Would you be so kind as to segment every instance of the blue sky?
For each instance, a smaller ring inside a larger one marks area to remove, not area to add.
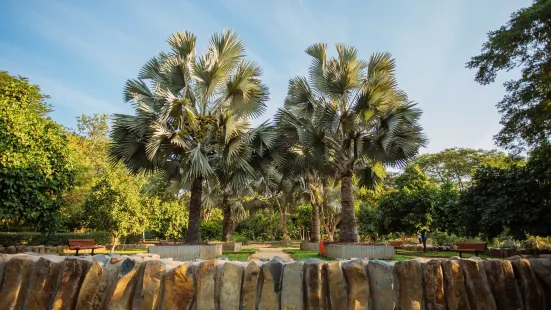
[[[265,83],[270,87],[271,97],[268,110],[256,123],[266,120],[283,104],[289,78],[306,74],[310,60],[303,51],[309,45],[318,42],[351,44],[357,47],[362,58],[367,59],[372,52],[390,51],[397,60],[397,77],[400,85],[424,112],[421,122],[430,140],[428,147],[421,152],[436,152],[449,147],[494,148],[492,136],[500,130],[499,117],[495,105],[505,94],[501,84],[508,76],[501,76],[494,85],[482,86],[474,82],[474,72],[463,68],[470,57],[478,54],[488,31],[497,29],[506,22],[513,11],[529,5],[529,0],[442,1],[438,0],[354,1],[350,0],[330,1],[300,0],[255,1],[251,0],[201,1],[145,1],[141,0],[109,1],[3,0],[0,12],[0,69],[27,77],[51,97],[49,101],[54,107],[53,118],[67,127],[75,127],[75,117],[83,113],[130,113],[129,106],[122,101],[122,91],[125,80],[136,76],[143,63],[160,51],[168,49],[165,40],[171,33],[186,29],[198,36],[198,52],[204,51],[210,35],[225,28],[235,29],[246,43],[248,57],[263,66]]]

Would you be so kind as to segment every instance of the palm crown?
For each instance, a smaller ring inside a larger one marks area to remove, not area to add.
[[[306,49],[306,53],[313,57],[309,72],[309,78],[297,77],[290,80],[288,92],[283,109],[279,110],[276,118],[282,134],[286,136],[288,150],[293,154],[290,169],[302,170],[313,169],[328,164],[332,167],[337,178],[341,180],[341,198],[343,217],[343,226],[341,230],[341,241],[357,241],[357,236],[352,197],[352,174],[356,172],[364,184],[373,185],[384,176],[384,165],[401,166],[414,156],[426,140],[418,123],[421,113],[398,86],[395,75],[395,62],[389,53],[374,53],[367,62],[358,58],[356,48],[337,44],[337,56],[327,59],[326,44],[315,44]]]
[[[137,79],[128,80],[124,89],[124,99],[134,107],[134,115],[115,115],[112,136],[111,156],[114,161],[121,161],[134,172],[151,171],[158,169],[164,170],[170,178],[180,181],[191,190],[190,213],[187,242],[193,244],[200,243],[199,229],[202,185],[203,179],[211,179],[217,183],[222,170],[224,184],[236,188],[245,182],[246,176],[256,173],[250,163],[250,159],[262,157],[263,153],[273,142],[274,137],[266,132],[266,126],[255,129],[250,129],[250,119],[263,114],[269,94],[267,88],[260,80],[261,70],[255,63],[245,60],[244,46],[235,33],[229,30],[219,34],[215,34],[211,37],[207,51],[201,56],[195,56],[196,37],[188,32],[177,32],[167,39],[172,51],[161,53],[147,62],[140,71]]]

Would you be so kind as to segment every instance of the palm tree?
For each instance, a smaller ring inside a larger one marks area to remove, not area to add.
[[[255,173],[248,161],[251,156],[251,148],[247,146],[250,130],[250,119],[263,114],[269,94],[267,88],[260,80],[261,70],[255,63],[245,60],[244,46],[235,32],[228,30],[211,37],[207,51],[201,56],[195,56],[196,37],[188,32],[178,32],[169,37],[170,53],[162,52],[147,62],[140,71],[137,79],[128,80],[124,89],[124,99],[134,107],[134,115],[115,114],[112,136],[111,155],[115,162],[121,161],[133,172],[148,172],[158,169],[164,170],[169,178],[180,181],[183,187],[190,191],[189,218],[186,244],[200,244],[200,219],[203,184],[205,180],[217,179],[218,170],[239,171],[238,175]]]
[[[357,58],[357,50],[353,47],[336,44],[337,56],[327,59],[326,44],[316,44],[306,48],[306,53],[313,57],[309,72],[309,78],[297,77],[290,80],[288,92],[283,108],[277,113],[278,124],[296,154],[305,155],[300,163],[307,169],[312,169],[324,162],[330,165],[341,185],[342,224],[340,236],[340,242],[357,242],[358,238],[354,211],[352,191],[352,177],[355,173],[364,185],[376,185],[381,179],[384,172],[384,165],[395,166],[402,166],[417,154],[419,148],[425,145],[426,140],[418,123],[421,113],[398,87],[395,75],[395,62],[389,53],[374,53],[367,62]]]

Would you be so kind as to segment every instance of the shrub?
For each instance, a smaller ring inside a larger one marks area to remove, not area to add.
[[[463,241],[459,237],[454,234],[449,234],[445,232],[437,231],[435,231],[431,233],[431,240],[433,245],[438,246],[447,246],[454,247],[456,246],[458,242]]]
[[[551,237],[544,237],[529,235],[527,233],[527,238],[526,240],[522,242],[523,247],[527,249],[547,250],[551,249]]]
[[[249,243],[249,239],[244,235],[237,233],[234,232],[232,235],[232,240],[235,242],[240,242],[244,245],[248,245]]]
[[[93,239],[95,243],[101,245],[111,243],[112,239],[111,234],[107,232],[70,233],[59,233],[45,234],[37,232],[0,232],[0,245],[5,247],[10,246],[28,245],[32,246],[39,245],[52,246],[67,245],[69,239]]]
[[[222,235],[223,227],[221,223],[217,221],[202,221],[200,225],[202,225],[200,227],[201,237],[203,241],[210,241],[221,240]]]

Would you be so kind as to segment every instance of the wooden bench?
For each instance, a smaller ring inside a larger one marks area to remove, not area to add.
[[[72,250],[76,250],[76,252],[75,256],[77,256],[79,252],[79,250],[83,250],[90,249],[92,250],[91,254],[93,255],[94,254],[94,250],[99,248],[103,248],[103,246],[95,245],[95,243],[93,239],[69,239],[68,241],[69,249]]]
[[[394,247],[395,251],[402,248],[404,243],[403,241],[391,241],[390,240],[389,245]]]
[[[462,253],[474,253],[477,257],[479,253],[484,253],[486,250],[487,243],[485,242],[459,242],[457,248],[454,250],[458,252],[458,253],[460,257],[462,257]]]

